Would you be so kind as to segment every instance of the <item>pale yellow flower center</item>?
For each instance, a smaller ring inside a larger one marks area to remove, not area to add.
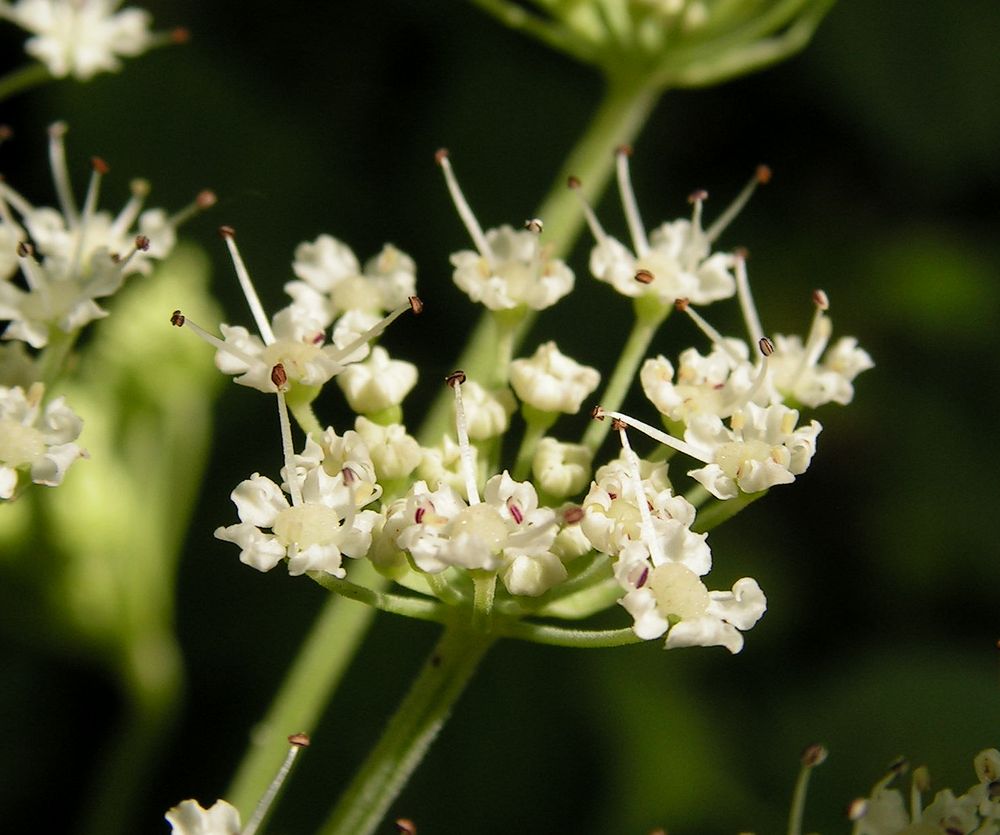
[[[272,527],[273,533],[286,545],[293,543],[304,549],[314,545],[326,545],[336,541],[341,525],[341,518],[337,512],[322,505],[308,504],[285,509],[279,513]]]
[[[654,569],[647,582],[648,588],[653,592],[659,611],[666,616],[672,615],[684,619],[699,617],[704,614],[710,601],[708,591],[697,575],[689,569],[678,563],[667,563]]]
[[[0,461],[13,468],[32,463],[45,453],[45,443],[42,433],[36,428],[23,425],[15,420],[0,420]]]
[[[483,542],[490,551],[495,553],[500,550],[508,535],[508,527],[495,508],[487,504],[477,504],[462,510],[451,520],[446,529],[446,535],[453,539],[464,533],[470,534]]]

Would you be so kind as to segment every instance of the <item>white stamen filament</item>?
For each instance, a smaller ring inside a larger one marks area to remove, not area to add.
[[[339,362],[352,354],[381,335],[395,319],[407,311],[413,309],[412,303],[408,301],[394,310],[373,326],[342,348],[338,349],[334,354],[335,360]]]
[[[737,363],[741,363],[743,359],[725,339],[718,330],[709,323],[689,304],[679,305],[696,325],[709,339],[713,345],[724,352]]]
[[[294,460],[294,452],[290,421],[283,391],[279,388],[277,392],[278,412],[281,435],[283,456],[285,464],[285,475],[293,507],[298,507],[302,505],[301,487],[298,481]]]
[[[494,254],[472,210],[464,196],[453,171],[447,154],[441,153],[438,158],[439,163],[443,171],[450,195],[462,221],[470,235],[477,250],[488,263],[492,270],[496,262]]]
[[[596,215],[584,196],[580,187],[571,183],[572,190],[576,193],[589,228],[596,242],[603,247],[607,247],[609,238],[603,227],[600,223]]]
[[[741,255],[736,255],[735,272],[738,298],[746,327],[752,342],[758,343],[764,334],[749,285],[745,257]]]
[[[111,235],[113,239],[124,235],[137,219],[149,190],[148,182],[137,180],[132,182],[132,192],[129,199],[115,218],[111,227]]]
[[[461,382],[456,378],[451,383],[455,396],[456,420],[456,428],[460,451],[461,463],[466,485],[466,489],[469,506],[477,505],[481,501],[478,492],[472,449],[468,434],[467,424],[461,392]]]
[[[742,210],[760,183],[767,181],[763,172],[767,172],[766,177],[769,178],[770,174],[765,167],[759,167],[751,179],[727,208],[706,231],[706,238],[711,245]]]
[[[57,122],[49,127],[49,156],[55,189],[60,206],[70,228],[76,228],[79,224],[79,213],[77,209],[70,181],[66,159],[63,138],[67,129],[65,123]]]
[[[49,286],[47,281],[45,273],[36,262],[33,251],[19,258],[19,263],[28,288],[31,293],[38,293],[44,300],[47,305],[50,299],[48,290]]]
[[[815,366],[827,344],[831,333],[832,327],[829,319],[825,314],[825,309],[817,305],[813,316],[810,329],[805,342],[799,363],[792,377],[792,387],[797,384],[805,370]]]
[[[254,835],[266,816],[284,782],[288,776],[302,746],[296,744],[292,744],[281,767],[255,808],[248,822],[242,829],[240,835]]]
[[[72,258],[71,274],[76,276],[80,275],[81,261],[85,246],[88,229],[96,209],[103,173],[103,164],[93,164],[84,203],[82,213],[79,219],[78,234],[75,251]]]
[[[14,231],[18,244],[26,242],[27,235],[24,229],[14,219],[6,198],[15,193],[0,181],[0,220],[6,226]],[[30,254],[18,259],[29,290],[36,293],[45,285],[43,276],[36,272],[36,265],[34,259]]]
[[[630,179],[629,168],[629,153],[624,149],[620,149],[616,154],[616,169],[618,186],[636,257],[643,258],[649,253],[649,245]]]
[[[223,237],[228,248],[242,289],[261,336],[266,345],[271,345],[276,341],[268,319],[250,278],[248,271],[236,245],[234,236],[229,229],[223,232]]]
[[[183,325],[189,328],[200,338],[217,349],[225,352],[245,363],[250,367],[261,363],[260,358],[246,353],[209,332],[185,316],[184,318]]]
[[[704,463],[711,463],[711,459],[705,457],[703,453],[684,441],[674,437],[648,424],[616,411],[606,411],[602,409],[601,413],[608,417],[615,418],[645,434],[657,441]]]
[[[636,504],[640,514],[641,522],[641,536],[653,561],[657,565],[664,561],[659,542],[656,537],[652,519],[642,483],[638,457],[630,445],[624,425],[619,428],[620,439],[628,464],[628,472]]]
[[[756,395],[766,380],[768,371],[768,354],[762,352],[761,360],[757,369],[757,373],[750,388],[745,394],[732,404],[719,416],[723,418],[731,417],[736,412],[740,410],[750,402]]]

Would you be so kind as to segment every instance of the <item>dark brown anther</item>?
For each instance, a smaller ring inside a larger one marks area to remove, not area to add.
[[[24,258],[33,256],[34,252],[34,248],[30,243],[23,241],[19,241],[16,246],[16,254],[20,257]]]
[[[171,324],[176,327],[182,327],[185,323],[185,317],[179,309],[172,312],[170,320]]]
[[[175,27],[170,32],[170,39],[171,43],[178,45],[187,43],[190,39],[190,30],[184,27]]]
[[[633,149],[631,145],[627,144],[622,144],[617,147],[615,151],[616,155],[620,155],[630,157],[633,155]]]
[[[600,405],[595,405],[591,411],[591,419],[603,421],[605,418],[603,407]]]
[[[405,818],[400,818],[395,821],[395,825],[399,834],[400,835],[416,835],[417,829],[413,821]]]
[[[806,747],[803,751],[800,759],[802,765],[811,768],[822,764],[826,759],[828,755],[828,750],[821,744],[815,743]]]
[[[732,254],[737,258],[744,261],[748,260],[750,255],[749,250],[745,247],[735,247]]]
[[[218,232],[220,236],[225,239],[234,239],[236,234],[234,227],[228,225],[224,225],[219,227]]]
[[[694,191],[689,195],[688,200],[689,203],[694,203],[706,200],[709,195],[707,191],[703,189],[699,189]]]
[[[542,220],[537,218],[532,218],[524,221],[524,228],[528,231],[539,236],[542,233],[544,224]]]
[[[821,310],[825,311],[829,309],[829,299],[826,293],[821,289],[813,290],[812,299],[815,305]]]
[[[759,164],[755,171],[755,178],[759,184],[765,184],[769,183],[772,177],[772,170],[765,164]]]
[[[567,184],[568,188],[573,189],[579,189],[582,184],[579,178],[572,175],[567,178]]]
[[[118,253],[110,253],[109,257],[112,263],[117,264],[121,263],[122,259],[121,255]]]
[[[135,246],[138,251],[148,251],[151,242],[148,236],[139,234],[135,237]]]
[[[446,376],[445,381],[447,385],[453,388],[457,385],[460,385],[466,382],[466,375],[464,371],[460,370],[456,370]]]
[[[906,757],[900,756],[890,764],[889,771],[897,775],[904,773],[909,769],[909,762]]]
[[[635,273],[634,278],[639,283],[646,285],[651,284],[654,280],[655,277],[652,272],[646,269],[640,269]]]
[[[204,189],[195,196],[195,205],[202,210],[207,209],[216,204],[218,199],[216,193],[209,189]]]
[[[101,157],[93,156],[90,160],[91,166],[94,171],[103,176],[109,173],[111,167]]]
[[[759,339],[758,344],[759,349],[762,355],[766,357],[769,357],[773,355],[775,351],[775,347],[771,339],[765,336]]]
[[[612,418],[612,429],[615,431],[619,431],[623,430],[627,428],[627,424],[619,418]]]
[[[417,296],[410,296],[408,299],[412,312],[416,315],[420,315],[423,311],[424,305],[421,299]]]
[[[577,506],[573,506],[566,509],[563,513],[563,521],[567,524],[577,524],[584,518],[584,512],[582,508]]]
[[[4,124],[0,124],[0,142],[6,141],[12,138],[14,134],[12,128],[8,125]]]
[[[311,743],[310,737],[304,732],[293,734],[287,738],[290,745],[291,745],[301,748],[309,747]]]
[[[287,384],[287,375],[283,365],[284,364],[278,363],[272,368],[270,378],[277,389],[284,390]]]
[[[689,300],[686,298],[679,298],[675,300],[675,309],[682,312],[686,311],[689,305]]]
[[[449,152],[447,148],[440,148],[435,152],[434,157],[435,163],[439,166],[443,164],[444,160],[449,158]]]
[[[648,580],[650,571],[648,566],[644,566],[639,576],[636,580],[635,584],[638,589],[644,587]]]

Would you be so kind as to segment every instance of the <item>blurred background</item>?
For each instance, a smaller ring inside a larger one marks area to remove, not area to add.
[[[737,657],[717,648],[663,652],[656,644],[589,652],[506,643],[492,651],[440,739],[390,814],[411,817],[423,832],[644,834],[657,826],[689,834],[783,831],[801,748],[822,741],[832,753],[813,780],[806,830],[847,832],[843,811],[900,754],[929,765],[936,787],[968,788],[975,752],[1000,743],[996,413],[1000,239],[1000,4],[842,0],[802,55],[770,70],[711,89],[667,92],[636,144],[631,170],[647,226],[687,214],[686,194],[705,187],[712,218],[763,161],[775,178],[725,234],[722,245],[749,247],[751,279],[767,332],[803,332],[814,287],[828,291],[836,334],[855,334],[877,364],[858,380],[854,405],[822,409],[819,452],[808,474],[712,534],[715,588],[754,575],[768,595],[769,609]],[[463,186],[484,227],[530,217],[601,95],[598,75],[510,32],[458,0],[275,5],[231,0],[144,0],[161,29],[183,24],[193,32],[190,44],[155,51],[87,84],[60,82],[8,101],[0,116],[17,134],[0,152],[0,171],[38,202],[51,203],[44,128],[58,117],[69,122],[69,160],[82,190],[90,154],[110,162],[104,203],[117,206],[132,175],[152,180],[151,204],[177,209],[205,185],[218,191],[219,205],[183,230],[213,261],[212,288],[231,323],[251,322],[215,227],[232,224],[267,309],[280,307],[295,245],[328,231],[365,259],[389,240],[414,257],[427,315],[386,335],[392,353],[419,364],[422,377],[406,411],[419,416],[478,316],[450,282],[449,253],[468,245],[432,159],[446,145]],[[163,811],[186,797],[210,804],[220,795],[326,593],[306,580],[251,571],[211,532],[236,520],[228,492],[251,472],[278,473],[280,452],[271,399],[229,384],[219,400],[215,441],[180,566],[175,617],[187,669],[183,707],[132,832],[167,832]],[[44,815],[46,831],[70,831],[120,707],[116,683],[91,659],[36,625],[29,601],[5,593],[0,621],[0,799],[5,831],[27,831]],[[435,638],[435,627],[381,615],[318,731],[270,826],[273,834],[313,831],[381,728]],[[579,289],[540,319],[524,353],[546,338],[580,361],[608,370],[628,331],[629,305],[586,276],[586,238],[572,257]],[[700,339],[686,321],[671,319],[653,347],[669,355]],[[350,417],[333,386],[317,406],[322,419],[343,430]],[[0,43],[2,69],[20,64],[20,33],[5,26]],[[617,196],[609,191],[598,212],[611,231],[625,233]],[[738,333],[735,304],[709,310],[719,328]]]

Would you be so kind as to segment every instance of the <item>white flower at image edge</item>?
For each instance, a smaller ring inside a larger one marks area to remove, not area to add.
[[[241,828],[239,813],[232,805],[223,800],[218,800],[208,809],[203,809],[196,800],[185,800],[168,811],[164,816],[171,825],[173,835],[239,835]]]
[[[24,45],[27,52],[46,66],[54,77],[61,78],[71,75],[84,82],[101,71],[117,71],[120,67],[119,56],[137,56],[152,46],[153,38],[149,30],[153,18],[147,11],[131,7],[117,12],[120,3],[113,0],[22,0],[12,4],[0,3],[0,17],[8,19],[34,35]]]
[[[41,402],[43,389],[39,383],[26,392],[20,387],[0,387],[0,499],[8,499],[13,496],[17,483],[19,469],[28,469],[32,482],[48,486],[56,486],[61,483],[69,466],[86,453],[74,442],[82,430],[82,420],[67,406],[63,397],[57,398],[43,408]]]
[[[241,523],[215,530],[215,537],[236,544],[241,548],[240,561],[262,571],[269,571],[287,556],[289,573],[295,577],[311,570],[318,570],[342,578],[346,573],[342,566],[342,555],[359,558],[365,555],[371,545],[371,531],[379,515],[373,511],[357,511],[353,505],[331,507],[317,502],[307,502],[296,506],[290,505],[280,487],[268,478],[253,473],[250,479],[242,482],[231,494]]]

